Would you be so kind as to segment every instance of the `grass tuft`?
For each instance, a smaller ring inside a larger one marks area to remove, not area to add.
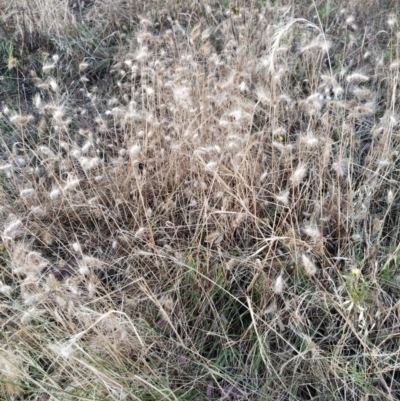
[[[399,247],[399,128],[398,73],[400,64],[397,1],[376,0],[362,1],[318,0],[308,3],[254,0],[247,2],[121,1],[0,0],[0,324],[0,399],[11,400],[395,400],[400,398],[398,303],[400,295]]]

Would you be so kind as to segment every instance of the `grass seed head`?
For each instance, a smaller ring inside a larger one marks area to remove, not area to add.
[[[293,173],[290,179],[290,180],[294,186],[296,186],[300,184],[303,181],[307,174],[307,166],[304,164],[299,164],[295,171]]]
[[[25,127],[30,121],[34,119],[34,117],[30,115],[26,116],[22,115],[15,115],[10,118],[10,120],[11,122],[18,127],[21,128]]]
[[[314,276],[317,272],[317,268],[313,261],[306,255],[304,254],[302,254],[302,261],[304,269],[307,275],[311,277],[312,276]]]
[[[279,275],[276,280],[274,286],[274,293],[277,294],[281,294],[283,292],[285,285],[282,275]]]
[[[289,204],[289,197],[290,191],[288,190],[286,190],[276,195],[275,196],[276,200],[286,206]]]
[[[359,83],[364,83],[368,81],[369,81],[370,77],[361,73],[354,73],[352,74],[347,76],[346,79],[348,83],[354,83],[352,82]]]

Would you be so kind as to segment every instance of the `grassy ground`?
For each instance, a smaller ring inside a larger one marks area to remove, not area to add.
[[[400,398],[400,161],[399,98],[400,40],[398,1],[393,0],[213,1],[105,0],[0,0],[0,234],[0,400],[321,400],[396,400]]]

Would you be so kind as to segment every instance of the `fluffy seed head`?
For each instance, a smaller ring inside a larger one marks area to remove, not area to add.
[[[71,344],[53,344],[49,345],[49,347],[54,353],[65,359],[71,359],[74,355],[76,351],[75,347]]]
[[[274,289],[274,293],[276,294],[281,294],[284,288],[284,283],[285,285],[282,275],[279,275],[276,280],[275,282]]]
[[[306,226],[303,231],[314,240],[317,240],[321,238],[321,233],[317,226]]]
[[[136,232],[134,236],[136,239],[140,239],[141,238],[145,235],[146,231],[147,231],[145,227],[140,227],[142,228],[139,228]]]
[[[292,175],[292,176],[290,179],[293,185],[298,185],[302,182],[305,177],[307,173],[307,166],[303,164],[300,164],[296,169]]]
[[[26,116],[20,115],[15,115],[10,118],[10,120],[11,122],[18,127],[21,128],[27,125],[34,117],[30,115]]]
[[[363,74],[359,73],[354,73],[350,75],[346,77],[346,79],[348,83],[356,82],[361,83],[367,82],[369,79],[369,77]]]
[[[50,199],[54,200],[58,198],[61,194],[61,192],[60,188],[56,187],[54,187],[50,193],[50,195],[49,193]]]
[[[4,239],[8,239],[12,240],[13,239],[21,233],[21,227],[22,223],[21,220],[14,220],[9,223],[9,224],[5,226],[5,228],[3,232],[3,241]]]
[[[305,144],[305,146],[309,148],[313,148],[317,146],[319,141],[318,142],[318,138],[311,132],[308,132],[307,135],[301,137],[300,140],[301,142]]]
[[[24,304],[27,305],[35,305],[40,303],[44,298],[44,294],[28,294],[30,295],[26,295],[25,298]]]
[[[303,254],[302,255],[302,260],[303,266],[305,271],[308,276],[312,276],[316,274],[317,272],[317,268],[310,258],[307,255]]]
[[[13,290],[12,287],[5,284],[1,281],[0,282],[0,293],[1,293],[7,296],[10,296]]]
[[[216,171],[218,164],[217,162],[212,161],[208,163],[207,163],[205,167],[205,170],[209,172],[213,172]]]
[[[393,202],[394,198],[394,194],[392,190],[389,190],[387,196],[387,200],[390,205]]]
[[[45,64],[44,66],[43,64],[42,71],[45,73],[47,73],[54,69],[57,66],[54,64]]]
[[[89,65],[88,63],[84,62],[83,62],[79,64],[79,70],[80,72],[85,70]]]
[[[139,145],[133,145],[129,150],[129,154],[132,159],[136,159],[140,154],[141,149]]]
[[[97,157],[89,158],[83,157],[79,159],[79,161],[84,171],[88,171],[91,170],[96,167],[100,164],[100,159]]]
[[[20,197],[25,200],[33,199],[36,194],[36,193],[35,189],[31,188],[27,188],[29,189],[25,189],[20,192]]]
[[[81,245],[77,242],[76,242],[72,244],[72,247],[75,252],[82,252],[82,250]]]
[[[50,88],[55,92],[57,92],[58,88],[59,88],[57,83],[55,79],[53,78],[52,77],[49,81]]]
[[[67,182],[63,189],[66,192],[74,189],[79,185],[80,181],[76,176],[75,174],[71,173],[69,173],[67,178]]]
[[[289,190],[285,190],[277,195],[275,195],[275,197],[277,201],[283,203],[281,204],[288,205],[289,203]]]

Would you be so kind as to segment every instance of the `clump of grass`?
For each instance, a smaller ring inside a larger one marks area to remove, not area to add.
[[[396,16],[391,14],[388,22],[378,13],[370,23],[367,37],[361,28],[366,20],[364,3],[316,2],[310,8],[267,2],[213,4],[144,2],[66,2],[17,0],[13,5],[0,3],[5,11],[2,21],[12,60],[7,77],[15,77],[17,89],[2,96],[0,170],[0,264],[1,335],[0,340],[0,395],[6,399],[110,399],[117,400],[280,399],[284,400],[339,399],[397,399],[399,390],[398,357],[398,231],[399,153],[397,84],[398,60]],[[372,1],[369,8],[393,11],[395,3]]]

